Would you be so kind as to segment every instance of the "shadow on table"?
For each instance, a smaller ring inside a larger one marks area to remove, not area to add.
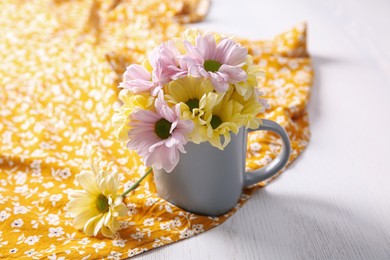
[[[274,194],[262,189],[256,192],[259,197],[255,207],[252,202],[245,212],[240,210],[230,223],[234,237],[239,235],[243,242],[240,250],[257,251],[259,259],[264,255],[284,259],[390,259],[390,242],[384,230],[375,223],[350,210],[312,198]],[[254,241],[248,234],[248,230],[258,230],[260,239]],[[242,214],[255,214],[262,211],[261,218],[246,217]],[[388,231],[390,226],[385,227]]]

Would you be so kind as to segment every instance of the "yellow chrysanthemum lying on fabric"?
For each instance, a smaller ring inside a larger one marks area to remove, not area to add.
[[[92,171],[81,171],[76,177],[83,190],[77,190],[70,193],[69,196],[70,200],[67,205],[68,212],[69,212],[75,216],[73,222],[74,228],[81,230],[89,236],[97,236],[100,231],[103,236],[109,237],[113,237],[119,228],[120,226],[116,217],[125,216],[127,212],[127,208],[123,202],[124,197],[131,191],[135,189],[140,182],[151,172],[151,169],[131,187],[122,194],[118,194],[119,182],[117,173],[111,173],[101,170],[97,173],[92,166]]]
[[[74,222],[74,228],[81,229],[87,234],[91,236],[96,236],[100,231],[105,236],[112,237],[119,227],[119,223],[116,217],[126,215],[127,209],[123,202],[123,197],[117,193],[118,189],[118,179],[116,174],[110,174],[104,171],[101,171],[96,174],[91,171],[82,171],[77,177],[78,182],[84,190],[75,191],[70,194],[70,201],[68,204],[68,211],[75,215]]]

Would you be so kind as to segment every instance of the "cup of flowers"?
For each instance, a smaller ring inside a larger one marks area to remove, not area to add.
[[[290,152],[290,142],[287,134],[281,126],[270,120],[261,120],[259,116],[267,106],[267,102],[262,98],[258,79],[265,74],[253,62],[253,58],[248,54],[248,50],[237,42],[233,38],[213,33],[204,33],[194,30],[187,30],[183,37],[170,40],[161,44],[154,49],[141,64],[132,64],[126,68],[120,87],[119,98],[123,104],[115,111],[113,119],[116,136],[127,144],[128,148],[137,152],[145,165],[153,168],[155,185],[159,196],[175,205],[193,213],[216,216],[225,213],[235,206],[244,187],[263,181],[273,176],[287,163]],[[249,173],[245,172],[246,133],[260,130],[273,131],[282,138],[282,148],[280,153],[270,165]]]
[[[128,148],[137,152],[145,165],[150,167],[142,177],[131,187],[121,193],[118,192],[120,182],[116,173],[110,173],[92,166],[92,171],[83,171],[76,177],[82,189],[69,193],[68,212],[74,216],[74,226],[92,237],[100,234],[112,238],[120,227],[117,218],[126,214],[124,199],[153,170],[156,187],[159,196],[184,209],[195,213],[212,216],[218,216],[232,209],[240,197],[243,187],[265,180],[278,172],[287,163],[290,153],[290,145],[288,135],[282,127],[270,120],[262,120],[258,117],[267,107],[267,102],[260,98],[259,79],[264,74],[259,67],[253,64],[253,59],[245,48],[230,37],[212,33],[204,33],[194,30],[187,30],[183,37],[164,42],[153,50],[141,64],[132,64],[126,68],[120,87],[119,98],[122,104],[115,111],[113,118],[114,133],[119,140],[126,142]],[[282,150],[270,165],[249,174],[245,172],[246,132],[257,130],[268,130],[277,133],[282,139]]]

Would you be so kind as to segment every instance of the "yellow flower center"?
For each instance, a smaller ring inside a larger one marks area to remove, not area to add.
[[[192,113],[193,109],[198,108],[199,108],[199,99],[195,98],[191,98],[193,99],[190,99],[186,102],[185,103],[189,108]]]
[[[203,66],[204,64],[204,69],[209,72],[215,72],[219,70],[219,68],[223,65],[219,62],[214,60],[205,60]]]
[[[101,194],[99,194],[96,200],[96,206],[99,212],[104,213],[108,212],[109,210],[109,206],[108,199],[105,195]]]
[[[215,129],[220,125],[221,125],[223,121],[222,121],[220,117],[216,115],[213,115],[211,119],[210,123],[213,129]]]
[[[170,135],[170,130],[172,123],[163,118],[162,118],[156,122],[154,128],[156,135],[162,139],[167,139]]]

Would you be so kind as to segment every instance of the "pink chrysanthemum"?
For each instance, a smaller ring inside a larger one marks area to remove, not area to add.
[[[163,87],[157,83],[152,81],[152,76],[150,72],[142,66],[137,64],[133,64],[128,66],[123,76],[123,82],[121,82],[119,87],[130,90],[132,93],[137,94],[141,93],[150,92],[153,96],[157,96],[158,91]]]
[[[223,38],[217,44],[213,35],[209,33],[203,36],[199,35],[196,39],[196,46],[191,45],[188,41],[184,42],[187,53],[183,58],[183,61],[188,64],[190,76],[199,77],[210,78],[217,92],[224,93],[228,88],[230,83],[235,83],[246,80],[247,75],[241,67],[244,65],[248,54],[247,49],[234,42],[234,41],[228,38]]]
[[[120,87],[127,89],[136,94],[147,92],[149,92],[155,97],[162,88],[164,84],[168,83],[173,80],[186,76],[188,72],[187,64],[180,59],[177,58],[182,55],[173,41],[169,41],[162,44],[156,48],[149,56],[149,60],[150,64],[153,69],[152,74],[142,66],[133,64],[127,67],[123,77],[123,81],[120,85]]]
[[[173,109],[169,107],[164,99],[164,93],[160,91],[155,103],[156,112],[145,110],[138,110],[131,115],[132,120],[130,124],[131,129],[129,135],[130,140],[127,145],[129,149],[136,150],[138,154],[142,157],[144,163],[148,166],[154,165],[158,169],[163,169],[167,172],[171,172],[175,167],[179,161],[179,151],[185,153],[184,145],[187,141],[186,135],[192,131],[194,126],[192,121],[188,120],[180,120],[180,104],[176,105]]]
[[[183,60],[178,58],[182,55],[176,45],[174,41],[169,41],[162,44],[155,49],[149,56],[149,60],[151,65],[153,69],[153,81],[158,83],[162,85],[167,83],[173,80],[186,76],[188,72],[187,64]]]

